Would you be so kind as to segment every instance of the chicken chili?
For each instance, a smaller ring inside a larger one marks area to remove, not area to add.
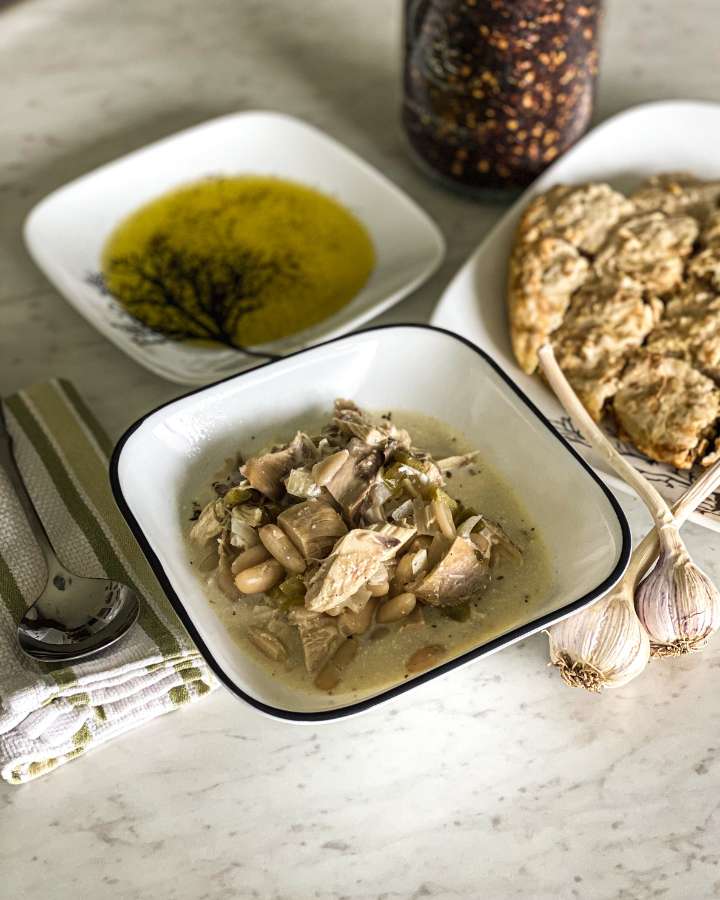
[[[315,436],[298,431],[292,439],[233,465],[226,478],[213,484],[214,496],[197,514],[190,532],[195,567],[207,583],[211,600],[236,637],[288,684],[317,691],[363,693],[420,673],[512,626],[520,608],[545,591],[549,580],[544,547],[509,490],[445,426],[420,416],[412,417],[414,436],[394,422],[393,415],[369,416],[348,400],[337,400],[331,421]],[[442,457],[414,446],[418,436],[453,452]]]

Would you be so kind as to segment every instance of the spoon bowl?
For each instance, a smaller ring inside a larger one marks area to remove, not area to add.
[[[139,614],[139,601],[136,593],[124,584],[108,579],[80,577],[56,565],[41,595],[27,611],[18,625],[17,634],[20,647],[28,656],[45,661],[80,659],[94,654],[119,640],[136,621]]]
[[[74,660],[97,654],[117,641],[132,627],[139,615],[139,598],[135,591],[122,583],[110,579],[81,577],[64,567],[58,558],[26,487],[14,457],[12,442],[0,404],[0,463],[7,475],[26,516],[29,526],[46,562],[47,580],[41,594],[27,610],[18,625],[17,635],[20,648],[29,656],[44,661]]]

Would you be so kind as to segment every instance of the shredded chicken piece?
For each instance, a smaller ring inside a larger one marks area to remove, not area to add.
[[[386,523],[379,525],[371,525],[370,530],[383,537],[399,541],[399,545],[394,555],[403,551],[418,532],[413,525],[401,526],[396,524]]]
[[[483,588],[487,578],[489,566],[487,559],[479,559],[471,543],[465,538],[457,537],[437,564],[420,581],[408,588],[428,604],[435,606],[453,606],[464,602]]]
[[[212,539],[217,537],[222,532],[226,515],[222,500],[214,499],[205,506],[190,531],[190,537],[192,541],[200,545],[208,544]]]
[[[248,459],[240,471],[248,480],[252,487],[271,499],[278,500],[282,496],[284,489],[283,481],[293,468],[303,465],[317,458],[317,449],[308,435],[298,432],[288,446],[282,449],[270,452]]]
[[[398,428],[389,421],[384,421],[380,424],[373,424],[368,418],[352,401],[344,400],[337,400],[335,404],[335,413],[332,421],[340,430],[358,438],[366,444],[372,446],[382,446],[392,441],[395,447],[409,449],[411,442],[410,436],[406,430]]]
[[[371,485],[359,511],[364,522],[381,524],[385,522],[387,517],[385,512],[384,505],[393,494],[382,480],[375,480]]]
[[[295,608],[288,613],[288,620],[296,626],[302,643],[305,665],[308,672],[313,673],[319,671],[330,656],[344,639],[338,628],[336,620],[329,616],[310,611],[303,608]]]
[[[311,499],[305,502],[292,505],[278,516],[277,522],[306,560],[323,559],[335,544],[338,538],[346,533],[347,529],[341,517],[330,504],[318,499]]]
[[[357,520],[360,509],[384,461],[382,451],[356,438],[352,438],[346,447],[349,455],[347,460],[324,487],[341,508],[348,522],[352,524]]]
[[[517,561],[522,558],[522,553],[519,548],[510,538],[499,524],[480,516],[480,527],[468,534],[469,538],[482,555],[490,562],[491,566],[495,564],[499,554]]]
[[[400,538],[364,529],[354,529],[338,541],[332,552],[309,582],[305,600],[307,609],[317,612],[324,612],[335,609],[342,609],[349,599],[376,574],[382,563],[393,558],[403,543]]]

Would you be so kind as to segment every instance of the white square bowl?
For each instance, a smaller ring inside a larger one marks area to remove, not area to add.
[[[720,179],[720,158],[715,150],[720,143],[720,103],[668,101],[640,105],[614,116],[589,133],[535,181],[492,230],[447,287],[434,312],[432,322],[466,337],[487,351],[613,488],[628,493],[635,493],[587,443],[568,418],[550,390],[538,376],[527,375],[519,367],[512,352],[507,319],[506,288],[508,261],[517,222],[531,198],[557,184],[580,184],[591,181],[606,181],[620,191],[631,191],[641,181],[656,173],[685,170],[707,179]],[[617,450],[655,486],[671,505],[689,488],[694,473],[650,460],[632,446],[613,437]],[[690,518],[704,526],[720,532],[720,490],[705,500]]]
[[[432,326],[382,326],[329,342],[188,394],[147,415],[127,431],[115,449],[111,464],[111,481],[117,502],[175,608],[208,663],[225,685],[254,707],[277,717],[298,720],[324,720],[354,713],[523,638],[563,618],[600,597],[622,576],[630,554],[630,537],[626,519],[612,495],[581,458],[488,356],[466,340]],[[250,436],[270,438],[288,432],[288,426],[329,411],[337,396],[350,398],[370,409],[407,409],[429,414],[464,432],[483,458],[520,495],[548,549],[553,575],[547,594],[528,606],[513,628],[427,672],[351,703],[323,694],[311,695],[287,689],[236,644],[215,614],[188,559],[186,536],[191,503],[226,458],[247,446]]]
[[[167,339],[136,322],[97,285],[102,247],[117,224],[140,206],[175,187],[207,177],[252,174],[279,176],[311,186],[335,198],[362,221],[372,238],[377,262],[366,285],[345,307],[313,327],[254,349],[280,355],[351,330],[392,306],[427,279],[438,266],[444,256],[444,241],[436,225],[410,198],[369,164],[317,129],[289,116],[272,112],[252,111],[225,116],[176,134],[116,160],[60,188],[41,201],[29,214],[24,229],[26,246],[37,265],[77,311],[132,358],[160,376],[182,384],[205,384],[258,364],[257,360],[237,350],[202,346]]]

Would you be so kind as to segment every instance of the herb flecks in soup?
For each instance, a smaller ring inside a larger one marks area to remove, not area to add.
[[[240,348],[280,339],[316,324],[344,307],[363,288],[374,266],[374,250],[366,228],[351,212],[327,195],[308,187],[275,177],[246,176],[208,179],[176,189],[141,207],[117,227],[106,244],[102,258],[103,280],[108,291],[137,321],[171,338],[209,341]]]
[[[426,417],[410,414],[401,416],[413,435],[390,415],[369,417],[349,401],[337,401],[332,419],[316,436],[297,431],[293,439],[250,457],[213,486],[215,496],[199,512],[190,532],[196,568],[203,573],[211,601],[234,635],[257,659],[271,667],[274,676],[294,688],[362,696],[427,670],[516,625],[524,605],[544,596],[550,580],[544,547],[509,488],[447,426]]]

